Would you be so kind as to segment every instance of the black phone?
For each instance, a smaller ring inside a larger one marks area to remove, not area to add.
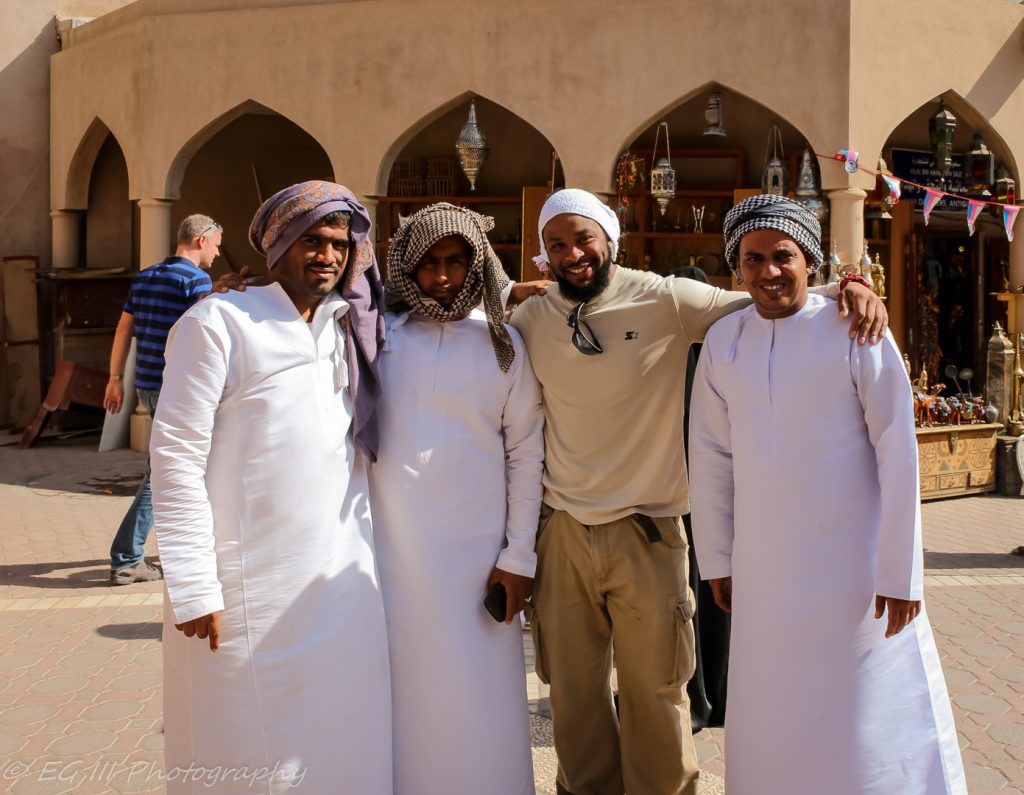
[[[487,594],[483,602],[486,610],[497,622],[502,623],[505,621],[507,608],[507,593],[505,587],[501,582],[497,582],[492,587]]]

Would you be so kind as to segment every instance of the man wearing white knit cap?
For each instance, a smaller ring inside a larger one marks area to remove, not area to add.
[[[685,687],[694,667],[693,596],[687,584],[687,547],[682,519],[689,509],[683,438],[686,352],[718,318],[750,304],[749,295],[613,265],[620,228],[614,213],[593,194],[576,189],[555,192],[543,206],[539,226],[542,251],[537,264],[546,263],[558,284],[519,305],[510,321],[522,334],[543,392],[546,426],[545,494],[537,542],[538,559],[532,617],[538,676],[549,684],[561,791],[578,795],[696,795],[699,772],[689,724]],[[862,284],[850,284],[842,296],[837,285],[816,289],[839,300],[840,312],[854,312],[851,334],[876,342],[888,320],[882,303]],[[620,702],[617,717],[610,687],[613,646]]]

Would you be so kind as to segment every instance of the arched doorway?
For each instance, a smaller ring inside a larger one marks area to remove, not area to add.
[[[467,94],[446,104],[408,130],[392,148],[383,165],[377,219],[379,255],[382,261],[390,238],[402,218],[431,203],[443,201],[463,205],[495,218],[495,227],[489,236],[506,272],[514,279],[540,277],[530,258],[539,252],[535,229],[542,204],[553,188],[564,185],[561,166],[548,139],[525,120],[497,103]],[[489,153],[479,172],[474,190],[456,160],[455,144],[467,120],[472,102],[479,128],[486,137]]]
[[[248,243],[248,228],[261,202],[285,186],[312,179],[334,180],[331,163],[323,147],[308,133],[289,119],[257,103],[250,102],[215,121],[187,145],[172,168],[172,177],[180,173],[180,187],[171,214],[172,235],[186,215],[198,212],[211,216],[224,227],[222,254],[211,271],[211,278],[248,265],[254,273],[264,273],[266,262]]]
[[[88,186],[88,201],[85,219],[85,266],[91,268],[122,268],[131,269],[137,266],[135,238],[136,225],[133,210],[133,204],[129,197],[128,171],[125,158],[120,146],[113,134],[108,134],[99,149],[92,170]]]
[[[901,201],[892,209],[892,262],[889,307],[895,339],[909,357],[915,376],[926,370],[931,383],[946,381],[948,395],[961,391],[948,372],[970,370],[977,374],[974,388],[980,392],[985,370],[985,347],[995,321],[1006,327],[1006,305],[990,295],[1001,289],[1009,267],[1009,249],[1000,214],[983,211],[975,224],[975,235],[970,235],[966,221],[967,201],[949,198],[940,201],[925,224],[923,209],[925,191],[904,184]],[[895,177],[965,196],[968,192],[963,183],[964,155],[973,148],[977,134],[993,154],[996,167],[1004,166],[1010,176],[1016,177],[1015,164],[1004,141],[969,103],[951,91],[919,106],[891,132],[881,153]],[[928,125],[939,111],[941,102],[956,121],[951,168],[944,181],[936,167]],[[979,193],[972,198],[987,198]]]
[[[623,230],[620,264],[668,275],[687,265],[700,267],[714,284],[727,289],[735,286],[724,257],[722,226],[725,214],[736,202],[761,191],[766,157],[774,149],[782,155],[786,191],[790,193],[796,188],[802,155],[808,148],[807,139],[801,132],[770,109],[724,86],[709,85],[679,104],[657,115],[629,142],[614,169],[613,181],[618,187],[618,195],[611,200],[619,215]],[[671,163],[676,173],[677,191],[663,212],[651,196],[650,174],[652,163],[667,155],[665,127],[661,123],[666,121],[671,148]],[[708,103],[719,102],[721,134],[704,134],[716,124]],[[811,158],[816,185],[820,185],[816,160]],[[774,124],[780,136],[773,143],[769,138]]]

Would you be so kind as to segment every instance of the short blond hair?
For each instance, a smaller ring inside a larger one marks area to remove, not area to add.
[[[179,224],[177,240],[179,245],[188,245],[203,235],[215,231],[222,232],[223,228],[209,216],[197,213],[188,216]]]

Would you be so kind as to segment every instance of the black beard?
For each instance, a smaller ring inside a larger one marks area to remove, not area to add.
[[[594,271],[594,275],[589,285],[585,287],[578,287],[570,283],[559,275],[555,277],[560,289],[561,294],[569,300],[576,303],[584,303],[601,294],[608,286],[610,279],[610,270],[612,263],[610,254]]]

